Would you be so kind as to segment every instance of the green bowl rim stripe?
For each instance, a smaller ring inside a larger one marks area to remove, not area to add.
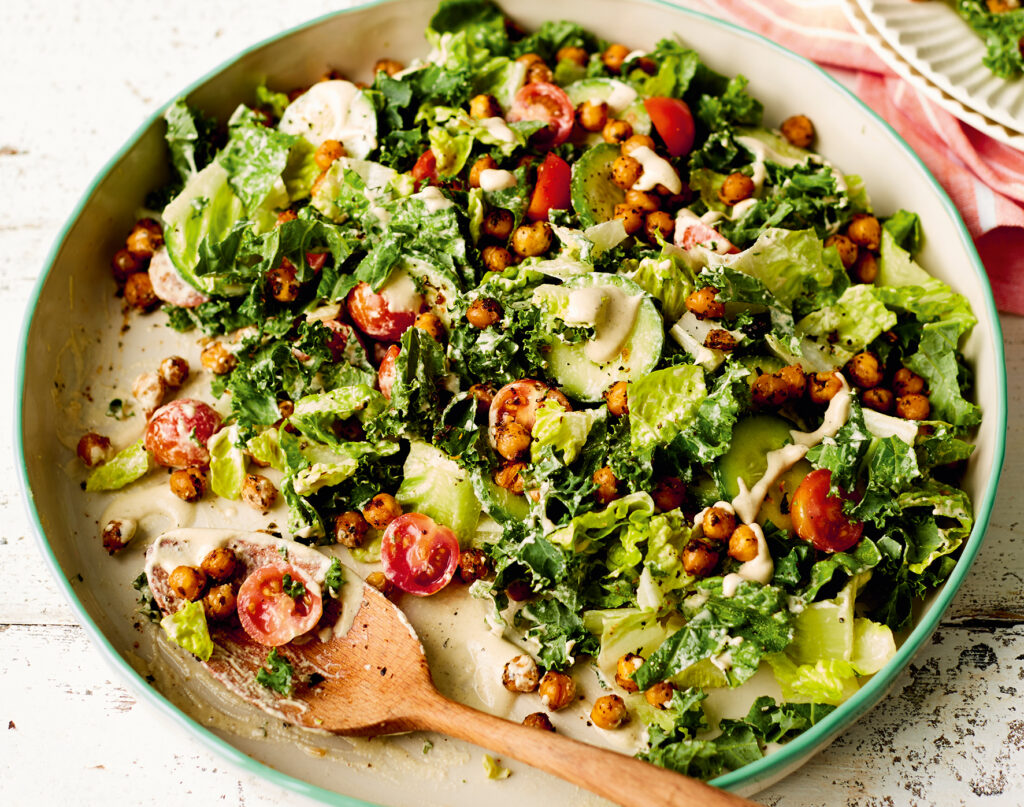
[[[782,56],[810,66],[864,110],[909,155],[932,186],[946,211],[952,215],[971,260],[972,269],[983,280],[984,303],[991,322],[998,391],[994,407],[984,415],[997,418],[996,435],[1002,437],[994,447],[993,472],[981,501],[975,502],[975,525],[954,570],[920,622],[914,627],[890,662],[830,716],[765,758],[711,781],[719,787],[734,788],[763,781],[831,740],[877,703],[934,630],[963,581],[978,552],[989,523],[1004,459],[1007,416],[1007,387],[1001,326],[989,280],[969,234],[952,200],[903,137],[851,91],[815,63],[744,27],[699,11],[677,6],[667,0],[640,0],[716,24],[750,40],[765,44]],[[54,242],[44,262],[46,269],[36,280],[23,322],[18,347],[15,393],[14,444],[19,464],[19,481],[42,556],[93,642],[105,651],[104,655],[136,693],[238,768],[324,804],[376,807],[369,802],[334,792],[281,772],[254,759],[185,714],[149,684],[126,662],[85,610],[48,543],[30,487],[25,456],[23,412],[28,335],[43,286],[69,232],[89,202],[95,190],[175,99],[187,96],[240,59],[276,41],[336,17],[401,0],[372,0],[342,10],[327,13],[267,38],[235,54],[186,87],[154,112],[104,165],[78,201]]]

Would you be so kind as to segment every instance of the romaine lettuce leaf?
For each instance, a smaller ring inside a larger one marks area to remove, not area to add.
[[[266,203],[272,208],[284,208],[289,202],[287,190],[281,177],[288,165],[291,149],[299,137],[285,134],[265,125],[246,106],[239,106],[228,121],[229,139],[217,159],[228,172],[228,183],[249,212]]]
[[[176,613],[164,616],[160,623],[166,634],[171,640],[200,660],[208,661],[213,652],[214,644],[210,636],[202,601],[186,602]]]
[[[86,482],[86,492],[117,490],[146,475],[153,466],[152,457],[140,440],[122,450],[104,464],[91,471]]]
[[[198,110],[189,107],[184,99],[179,99],[168,107],[163,116],[167,126],[165,136],[171,155],[171,161],[182,183],[186,182],[208,164],[215,152],[214,137],[216,130],[216,121],[208,117]]]
[[[857,353],[862,351],[883,332],[894,327],[897,322],[896,314],[888,309],[874,286],[867,284],[858,284],[848,287],[834,304],[815,310],[796,323],[796,336],[811,338],[827,362],[839,366],[844,365]]]
[[[538,408],[532,434],[531,452],[536,461],[543,447],[550,446],[555,451],[561,453],[562,462],[567,466],[574,461],[585,443],[594,423],[607,417],[608,411],[606,407],[573,411],[568,411],[554,399],[548,399]]]
[[[246,453],[239,444],[240,436],[237,424],[233,424],[215,433],[206,443],[210,454],[210,489],[219,496],[231,500],[239,499],[246,472]]]
[[[635,272],[626,275],[662,303],[662,311],[666,320],[674,321],[680,318],[686,311],[685,300],[695,287],[695,268],[688,253],[671,245],[666,244],[657,258],[645,257],[640,260]]]
[[[411,440],[403,471],[403,480],[395,496],[406,511],[422,513],[453,530],[463,546],[469,545],[474,534],[482,511],[482,506],[474,491],[473,483],[466,472],[449,457],[430,444],[419,440]]]
[[[630,383],[627,394],[630,417],[631,443],[634,449],[645,449],[659,444],[667,445],[694,420],[707,394],[703,369],[692,365],[678,365],[653,372],[636,381]]]

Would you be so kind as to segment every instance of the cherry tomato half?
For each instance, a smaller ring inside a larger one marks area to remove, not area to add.
[[[569,210],[571,206],[570,193],[571,169],[568,163],[553,153],[549,153],[537,171],[537,180],[526,216],[532,221],[547,220],[550,209]]]
[[[852,496],[844,494],[843,498],[829,495],[832,473],[827,469],[816,469],[806,476],[794,492],[791,504],[791,515],[794,528],[801,539],[810,543],[818,550],[832,553],[846,551],[859,542],[863,531],[863,523],[850,521],[842,512],[843,500],[852,500]]]
[[[389,346],[380,364],[378,371],[378,383],[380,391],[385,398],[390,400],[391,396],[391,392],[396,376],[396,368],[395,363],[400,351],[400,346],[396,344]]]
[[[175,400],[157,409],[147,424],[143,444],[154,456],[155,461],[160,465],[177,468],[209,465],[210,457],[207,447],[207,441],[221,426],[221,416],[207,404],[197,400],[188,398]]]
[[[406,513],[391,521],[382,536],[381,557],[384,573],[388,580],[404,591],[421,596],[433,594],[448,584],[454,575],[459,559],[459,544],[454,532],[446,526],[439,525],[427,516],[419,513]]]
[[[412,178],[415,180],[417,188],[425,184],[431,184],[437,181],[437,165],[436,156],[431,149],[427,149],[418,159],[411,171]]]
[[[677,220],[674,238],[675,245],[687,250],[700,246],[706,247],[720,254],[734,254],[740,252],[735,246],[715,229],[702,221],[695,215],[689,218],[681,218]]]
[[[313,629],[322,615],[322,602],[320,588],[305,572],[291,565],[281,563],[260,567],[250,574],[240,586],[237,597],[237,610],[242,627],[253,640],[265,646],[278,647]],[[305,591],[294,597],[284,589],[284,579],[288,574],[291,584],[301,584]]]
[[[305,255],[307,263],[312,271],[315,273],[320,271],[323,268],[329,253],[321,252],[307,252]]]
[[[565,142],[569,137],[573,129],[575,109],[567,94],[559,86],[545,82],[533,82],[522,87],[517,93],[507,116],[508,121],[541,121],[547,124],[547,128],[538,131],[531,138],[533,144],[540,147],[549,148]]]
[[[352,289],[347,298],[348,311],[354,323],[366,334],[375,339],[391,342],[397,341],[405,330],[412,326],[423,304],[423,297],[415,289],[410,278],[403,272],[394,272],[389,280],[378,292],[374,292],[368,283],[362,282]]]
[[[689,153],[693,146],[695,135],[694,120],[688,105],[680,99],[661,97],[652,97],[644,100],[644,105],[653,125],[664,143],[669,154],[675,158]]]
[[[171,259],[166,249],[159,249],[153,256],[150,262],[148,272],[154,293],[160,300],[179,307],[192,308],[206,302],[209,298],[202,294],[183,279]]]

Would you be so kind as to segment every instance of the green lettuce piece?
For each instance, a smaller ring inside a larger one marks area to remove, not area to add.
[[[910,533],[911,541],[907,548],[907,562],[909,571],[914,574],[923,574],[935,561],[956,551],[970,534],[973,524],[973,517],[970,499],[964,491],[929,478],[918,486],[899,495],[896,500],[897,510],[905,512],[925,507],[930,518],[912,522]]]
[[[897,649],[892,631],[889,627],[866,618],[857,617],[854,621],[853,649],[850,662],[859,675],[870,675],[877,672],[894,657]]]
[[[883,220],[883,226],[891,235],[897,245],[911,254],[915,254],[920,250],[923,240],[923,232],[919,215],[902,209]]]
[[[651,77],[642,70],[636,68],[630,76],[630,80],[636,85],[639,92],[645,96],[682,97],[689,87],[701,63],[698,53],[671,39],[661,39],[649,55],[658,65],[658,71]]]
[[[397,196],[398,172],[376,162],[343,156],[332,164],[312,195],[311,204],[327,218],[338,223],[352,220],[368,230],[379,228],[383,216],[383,206]]]
[[[703,369],[692,365],[679,365],[654,372],[636,381],[630,383],[627,394],[630,416],[631,444],[634,449],[644,449],[660,444],[668,444],[691,423],[707,394]]]
[[[291,148],[300,137],[283,133],[260,122],[251,110],[244,106],[239,106],[228,121],[229,135],[227,143],[217,159],[228,172],[228,184],[250,212],[267,202],[271,208],[286,207],[289,201],[287,191],[281,176],[288,165]]]
[[[287,93],[273,91],[268,88],[265,82],[261,82],[256,88],[255,95],[258,106],[266,108],[275,118],[280,118],[290,103]]]
[[[502,109],[507,111],[512,105],[516,93],[525,82],[526,72],[526,65],[506,57],[500,56],[491,59],[482,65],[473,78],[473,94],[487,94],[494,97]]]
[[[753,306],[755,310],[767,310],[770,316],[773,335],[792,351],[800,351],[800,341],[795,335],[795,324],[791,305],[784,304],[777,299],[759,279],[727,266],[706,267],[702,272],[698,282],[703,286],[711,286],[719,290],[715,298],[724,303],[741,303],[745,308]]]
[[[278,429],[272,427],[263,431],[246,442],[246,448],[256,461],[267,464],[279,471],[286,471],[287,459],[280,445]]]
[[[501,765],[499,760],[489,754],[483,754],[483,765],[485,773],[488,779],[497,780],[507,779],[511,774],[511,770]]]
[[[428,443],[412,439],[403,470],[403,479],[395,497],[406,511],[422,513],[453,530],[463,546],[468,545],[474,535],[482,510],[481,504],[474,491],[472,480],[451,458]]]
[[[746,407],[749,395],[748,368],[738,363],[729,363],[724,371],[715,380],[714,387],[700,403],[691,422],[675,436],[670,447],[670,454],[680,454],[689,461],[708,464],[728,451],[732,440],[733,429],[741,412]]]
[[[337,435],[336,427],[345,420],[355,417],[363,424],[371,421],[387,408],[387,401],[380,392],[365,385],[351,385],[303,397],[295,403],[293,414],[289,417],[289,423],[310,439],[331,446],[339,447],[345,443]]]
[[[896,314],[889,310],[881,299],[874,286],[867,284],[856,284],[847,288],[836,302],[813,312],[796,323],[796,336],[801,337],[811,337],[828,362],[836,366],[844,365],[857,353],[862,351],[883,332],[894,327],[897,322]]]
[[[151,456],[140,440],[122,450],[107,462],[91,471],[86,483],[86,491],[90,492],[114,490],[122,488],[147,474],[153,465]]]
[[[790,701],[839,705],[857,692],[856,672],[849,662],[836,659],[820,659],[812,664],[796,664],[784,653],[766,655],[784,697]]]
[[[219,496],[231,500],[239,499],[246,472],[246,452],[237,444],[240,439],[238,425],[234,424],[215,433],[208,441],[207,445],[210,455],[210,486],[212,491]]]
[[[186,602],[180,610],[163,618],[160,623],[166,634],[171,640],[200,660],[207,661],[213,653],[214,645],[209,633],[204,608],[201,601]]]
[[[646,291],[661,302],[663,314],[668,321],[678,320],[686,311],[685,300],[695,287],[695,268],[688,253],[671,245],[665,244],[659,257],[645,257],[641,259],[635,272],[627,275]]]
[[[431,125],[428,131],[430,146],[436,158],[438,174],[442,177],[453,177],[462,170],[476,142],[495,149],[507,156],[526,145],[530,136],[547,125],[541,121],[521,121],[507,124],[512,133],[511,140],[496,134],[461,108],[438,106],[422,108],[416,120],[426,120]]]
[[[610,683],[614,681],[619,658],[627,653],[635,653],[645,657],[656,650],[673,632],[681,627],[682,618],[675,616],[664,622],[660,621],[658,612],[652,609],[619,608],[584,612],[584,625],[598,640],[600,649],[595,659],[598,669],[606,682]]]
[[[834,302],[850,283],[836,251],[833,247],[825,248],[814,230],[800,230],[768,229],[762,233],[751,247],[734,256],[717,256],[712,259],[711,267],[725,265],[756,278],[784,305],[804,313]]]
[[[171,161],[182,182],[186,182],[212,159],[215,147],[213,143],[216,130],[216,121],[189,107],[184,99],[178,99],[165,111],[164,116],[167,126],[165,136],[171,155]]]
[[[562,454],[562,460],[565,465],[571,464],[580,453],[595,422],[606,419],[608,411],[604,406],[593,409],[574,411],[568,411],[557,400],[549,399],[537,408],[536,418],[532,431],[531,452],[535,461],[543,448],[547,446]]]
[[[428,39],[434,42],[446,34],[450,35],[463,34],[473,48],[489,52],[504,53],[509,44],[505,16],[494,3],[477,0],[442,0],[430,21],[427,31]]]
[[[643,492],[636,492],[615,500],[602,509],[593,511],[577,516],[567,525],[545,536],[549,542],[578,554],[593,552],[611,535],[633,526],[641,536],[645,534],[650,515],[654,513],[654,502],[648,494]]]

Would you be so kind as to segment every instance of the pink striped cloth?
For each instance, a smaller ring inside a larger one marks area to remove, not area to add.
[[[682,4],[743,25],[822,65],[855,87],[858,96],[890,123],[909,143],[949,194],[964,219],[986,267],[999,310],[1024,315],[1024,153],[1009,147],[961,122],[890,71],[854,30],[844,13],[842,0],[684,0]]]

